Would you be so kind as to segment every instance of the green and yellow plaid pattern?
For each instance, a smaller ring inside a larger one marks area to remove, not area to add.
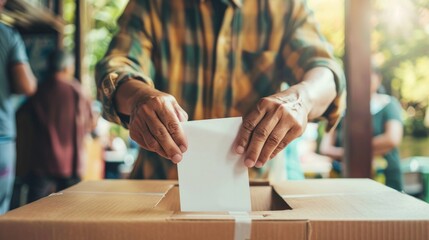
[[[119,21],[120,30],[113,39],[105,57],[97,66],[98,97],[104,105],[103,117],[127,127],[127,121],[119,117],[112,100],[117,86],[123,81],[132,78],[141,80],[163,92],[173,95],[192,120],[240,116],[246,114],[260,98],[279,92],[282,83],[292,85],[302,81],[304,73],[311,68],[323,66],[331,69],[335,76],[337,92],[336,98],[324,115],[328,122],[328,127],[334,126],[344,106],[345,82],[343,72],[333,56],[330,46],[320,33],[314,17],[303,0],[137,0],[130,1]],[[222,21],[214,10],[213,1],[221,1],[227,6]],[[217,34],[216,24],[220,22],[221,26]]]

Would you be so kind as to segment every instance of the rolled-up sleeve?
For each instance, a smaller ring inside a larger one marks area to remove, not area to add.
[[[123,14],[118,20],[119,32],[113,37],[108,50],[104,58],[97,64],[96,71],[97,96],[103,105],[103,117],[110,121],[120,124],[127,128],[128,123],[120,118],[115,108],[114,99],[116,90],[120,84],[129,79],[136,79],[153,86],[154,68],[151,58],[151,54],[153,46],[153,40],[150,19],[150,6],[149,1],[141,1],[131,0],[128,4]]]
[[[292,79],[288,79],[290,85],[302,81],[304,74],[311,69],[317,67],[325,67],[331,70],[334,75],[336,87],[336,97],[322,116],[328,120],[328,130],[336,125],[345,107],[345,77],[342,68],[333,55],[332,48],[330,44],[325,39],[320,32],[318,25],[313,14],[308,8],[303,0],[291,1],[289,11],[285,16],[286,29],[284,33],[283,44],[281,52],[287,70],[290,74]]]

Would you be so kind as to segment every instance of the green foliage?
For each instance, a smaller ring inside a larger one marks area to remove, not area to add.
[[[422,103],[423,106],[427,106],[429,95],[429,76],[428,72],[429,66],[429,57],[424,56],[414,59],[402,61],[397,68],[393,71],[392,89],[400,95],[402,99],[406,99],[410,102],[415,102]]]
[[[422,122],[429,104],[429,5],[429,0],[374,0],[372,3],[371,22],[373,29],[371,39],[371,47],[374,65],[380,67],[383,78],[383,83],[388,93],[398,97],[407,113],[406,121],[408,133],[422,132]],[[344,0],[308,0],[310,7],[315,11],[315,15],[321,25],[321,30],[328,40],[334,47],[336,56],[342,59],[344,51]]]
[[[376,58],[376,64],[381,65],[384,85],[391,94],[397,96],[408,113],[405,121],[407,133],[417,136],[425,136],[427,131],[422,123],[425,116],[429,101],[429,38],[429,0],[376,0],[374,6],[374,17],[375,27],[373,37],[378,35],[377,41],[373,42],[373,51]]]
[[[121,14],[127,2],[126,0],[114,0],[116,1],[108,0],[87,0],[87,4],[93,18],[91,22],[91,27],[87,34],[86,42],[89,49],[88,62],[91,71],[93,71],[95,65],[104,55],[106,51],[111,40],[112,36],[117,30],[117,19]]]
[[[74,23],[75,7],[75,1],[73,0],[65,0],[64,3],[64,12],[63,14],[66,25],[64,31],[64,41],[63,39],[64,46],[68,51],[72,51],[74,47],[74,35],[75,27]]]
[[[117,19],[122,13],[125,6],[128,1],[126,0],[86,0],[84,2],[86,10],[86,18],[83,23],[83,27],[86,33],[84,41],[85,45],[85,52],[84,65],[87,66],[86,73],[89,79],[89,83],[85,83],[86,78],[82,80],[84,85],[92,87],[91,91],[95,96],[95,85],[93,80],[95,65],[104,55],[107,49],[113,35],[117,30]],[[64,45],[66,49],[72,50],[74,47],[74,36],[75,28],[74,24],[75,18],[75,0],[66,0],[64,3],[64,18],[67,24],[65,30]]]

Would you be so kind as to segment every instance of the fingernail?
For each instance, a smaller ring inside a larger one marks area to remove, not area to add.
[[[176,156],[175,154],[171,160],[175,163],[177,163],[181,161],[182,159],[182,155],[178,154],[176,154]]]
[[[254,161],[250,159],[246,159],[244,163],[245,163],[245,165],[249,168],[253,167],[255,163],[254,162]]]
[[[244,152],[244,147],[240,146],[239,146],[236,148],[236,152],[239,154],[243,154]]]
[[[183,145],[179,145],[181,146],[179,147],[182,153],[186,152],[187,148]]]
[[[263,163],[258,161],[257,163],[256,161],[255,167],[258,168],[262,168],[263,167]]]

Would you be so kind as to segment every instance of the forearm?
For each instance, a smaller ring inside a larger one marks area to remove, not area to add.
[[[373,138],[372,142],[373,154],[375,156],[383,155],[389,152],[396,147],[395,143],[389,139],[389,138],[386,134],[382,134]]]
[[[322,154],[327,156],[333,159],[338,160],[342,160],[344,155],[344,148],[340,147],[336,147],[332,146],[328,148],[321,152]]]
[[[337,95],[336,90],[336,86],[333,73],[330,69],[323,67],[319,67],[309,70],[304,76],[304,80],[298,85],[302,85],[304,90],[307,94],[310,105],[309,119],[313,119],[321,116],[332,102]]]
[[[29,96],[33,95],[36,91],[37,87],[37,81],[30,67],[27,63],[18,63],[20,64],[15,64],[12,68],[13,86],[12,86],[14,93],[21,94],[23,94]]]
[[[335,137],[337,133],[335,132],[329,132],[324,135],[320,144],[320,153],[329,157],[333,159],[340,160],[342,160],[344,155],[344,148],[342,147],[336,146],[334,145]]]
[[[400,145],[402,139],[403,133],[403,127],[401,122],[397,120],[388,120],[385,125],[385,129],[384,133],[377,136],[373,137],[372,143],[373,151],[373,155],[375,156],[379,155],[383,155],[389,152],[396,147]]]
[[[285,101],[296,100],[292,99],[294,95],[298,99],[300,103],[304,105],[308,112],[308,119],[314,119],[321,116],[332,102],[336,96],[336,86],[333,74],[330,69],[323,67],[317,67],[310,70],[305,74],[302,82],[293,86],[282,93],[276,94]],[[295,93],[291,95],[291,92],[295,92]]]

